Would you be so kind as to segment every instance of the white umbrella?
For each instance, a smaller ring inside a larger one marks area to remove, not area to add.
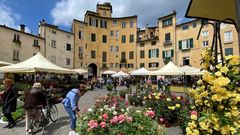
[[[11,65],[12,63],[1,61],[0,60],[0,65],[3,66]]]
[[[143,67],[142,68],[135,70],[131,71],[130,74],[131,75],[137,75],[135,76],[140,75],[150,75],[151,71],[148,70]]]
[[[129,77],[129,74],[126,73],[122,71],[119,71],[119,72],[112,75],[110,76],[115,77]]]
[[[151,75],[184,75],[184,74],[183,70],[182,72],[180,68],[175,65],[175,64],[170,61],[169,63],[160,69],[155,71],[153,71],[152,70]]]
[[[118,73],[116,71],[108,70],[104,71],[102,74],[110,75],[113,74]]]
[[[200,70],[200,69],[188,66],[187,64],[186,66],[184,66],[180,67],[181,71],[182,71],[186,74],[184,75],[198,75],[196,74],[201,73]]]
[[[63,68],[54,64],[49,61],[39,53],[37,53],[37,54],[30,58],[22,62],[15,64],[13,64],[9,66],[0,67],[0,72],[5,73],[34,73],[39,72],[56,73],[66,74],[69,73],[75,73],[75,72],[69,69]]]
[[[84,74],[88,73],[88,71],[80,68],[78,69],[73,69],[73,71],[77,72],[79,74]]]

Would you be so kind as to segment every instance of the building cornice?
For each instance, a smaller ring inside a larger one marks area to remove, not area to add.
[[[176,15],[176,11],[174,9],[173,13],[169,14],[165,16],[163,16],[157,19],[159,20],[164,19],[170,17],[174,15]]]

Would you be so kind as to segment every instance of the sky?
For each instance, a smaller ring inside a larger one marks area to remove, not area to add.
[[[38,24],[43,18],[47,23],[59,26],[59,28],[67,31],[71,31],[71,24],[73,19],[76,19],[82,21],[84,20],[84,15],[87,10],[96,12],[96,4],[99,3],[110,2],[113,8],[113,12],[112,17],[120,17],[136,15],[138,16],[138,27],[142,29],[148,24],[148,26],[157,26],[157,18],[170,14],[175,10],[177,11],[177,23],[183,23],[189,20],[184,17],[187,7],[190,0],[107,0],[109,1],[103,0],[0,0],[0,24],[5,25],[12,28],[19,29],[19,25],[22,24],[26,25],[26,31],[30,33],[37,34],[38,30]]]

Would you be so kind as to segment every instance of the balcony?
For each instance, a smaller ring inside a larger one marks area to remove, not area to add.
[[[18,39],[14,38],[13,41],[15,43],[19,45],[20,47],[21,41]]]
[[[38,44],[33,44],[33,47],[39,48],[40,50],[40,45]]]
[[[127,63],[127,60],[126,59],[122,59],[121,58],[120,63]]]
[[[164,46],[172,45],[172,43],[169,39],[169,41],[165,41],[164,44]]]

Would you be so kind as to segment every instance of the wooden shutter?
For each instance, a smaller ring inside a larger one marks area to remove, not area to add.
[[[162,51],[162,57],[165,58],[165,51]]]
[[[182,41],[179,41],[179,50],[182,50]]]
[[[193,48],[193,38],[191,38],[190,41],[190,48]]]
[[[174,50],[172,48],[171,53],[171,57],[174,57]]]
[[[157,49],[157,57],[159,57],[159,49]]]
[[[149,58],[151,58],[151,50],[149,50]]]

